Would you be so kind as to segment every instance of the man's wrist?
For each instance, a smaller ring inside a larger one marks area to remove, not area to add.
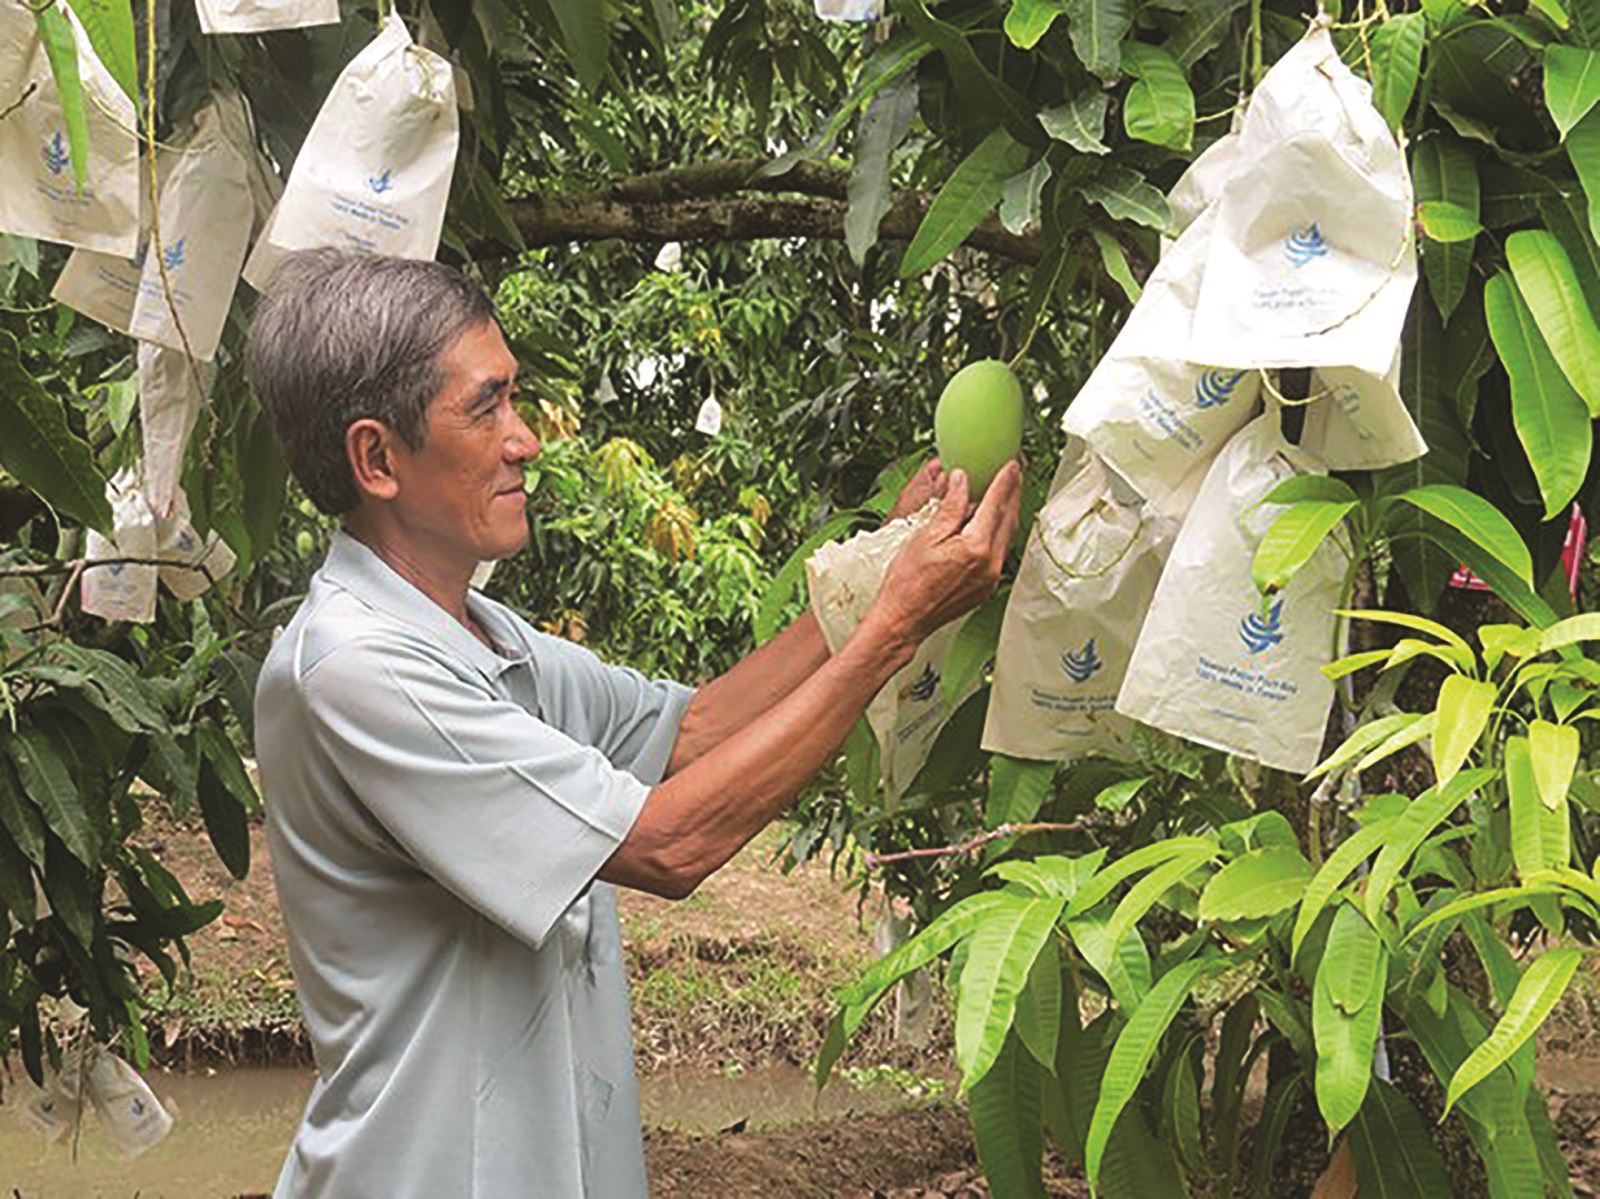
[[[890,674],[910,661],[921,641],[911,623],[886,610],[881,602],[874,604],[866,613],[852,640],[860,643],[861,648],[877,656],[882,655],[890,664]]]

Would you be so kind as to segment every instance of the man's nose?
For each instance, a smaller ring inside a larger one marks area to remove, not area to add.
[[[532,460],[539,454],[541,447],[540,440],[520,414],[513,409],[512,414],[513,424],[506,443],[507,459],[518,463]]]

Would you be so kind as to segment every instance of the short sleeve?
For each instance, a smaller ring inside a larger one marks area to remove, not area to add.
[[[314,665],[301,681],[314,738],[355,796],[422,869],[459,898],[536,947],[624,839],[643,807],[650,788],[638,776],[616,767],[599,747],[575,739],[493,692],[486,683],[457,672],[416,645],[360,638],[342,646]]]

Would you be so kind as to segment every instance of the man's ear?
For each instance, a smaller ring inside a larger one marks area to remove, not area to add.
[[[396,436],[391,428],[379,420],[364,418],[351,423],[345,431],[345,452],[358,492],[362,495],[385,501],[394,499],[399,489],[399,481],[395,471]]]

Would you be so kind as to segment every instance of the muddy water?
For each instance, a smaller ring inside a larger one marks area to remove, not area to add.
[[[70,1138],[53,1145],[44,1142],[13,1110],[14,1088],[6,1087],[6,1102],[0,1105],[0,1196],[12,1199],[14,1189],[25,1199],[220,1199],[242,1193],[270,1191],[313,1080],[309,1069],[235,1069],[209,1075],[151,1072],[146,1081],[178,1120],[167,1140],[134,1161],[123,1161],[95,1126],[92,1114],[86,1115],[74,1162]],[[713,1132],[747,1119],[752,1130],[848,1113],[882,1113],[914,1102],[889,1086],[858,1089],[835,1082],[818,1100],[806,1074],[795,1068],[769,1067],[732,1077],[702,1072],[668,1072],[643,1080],[644,1124],[687,1132]]]

